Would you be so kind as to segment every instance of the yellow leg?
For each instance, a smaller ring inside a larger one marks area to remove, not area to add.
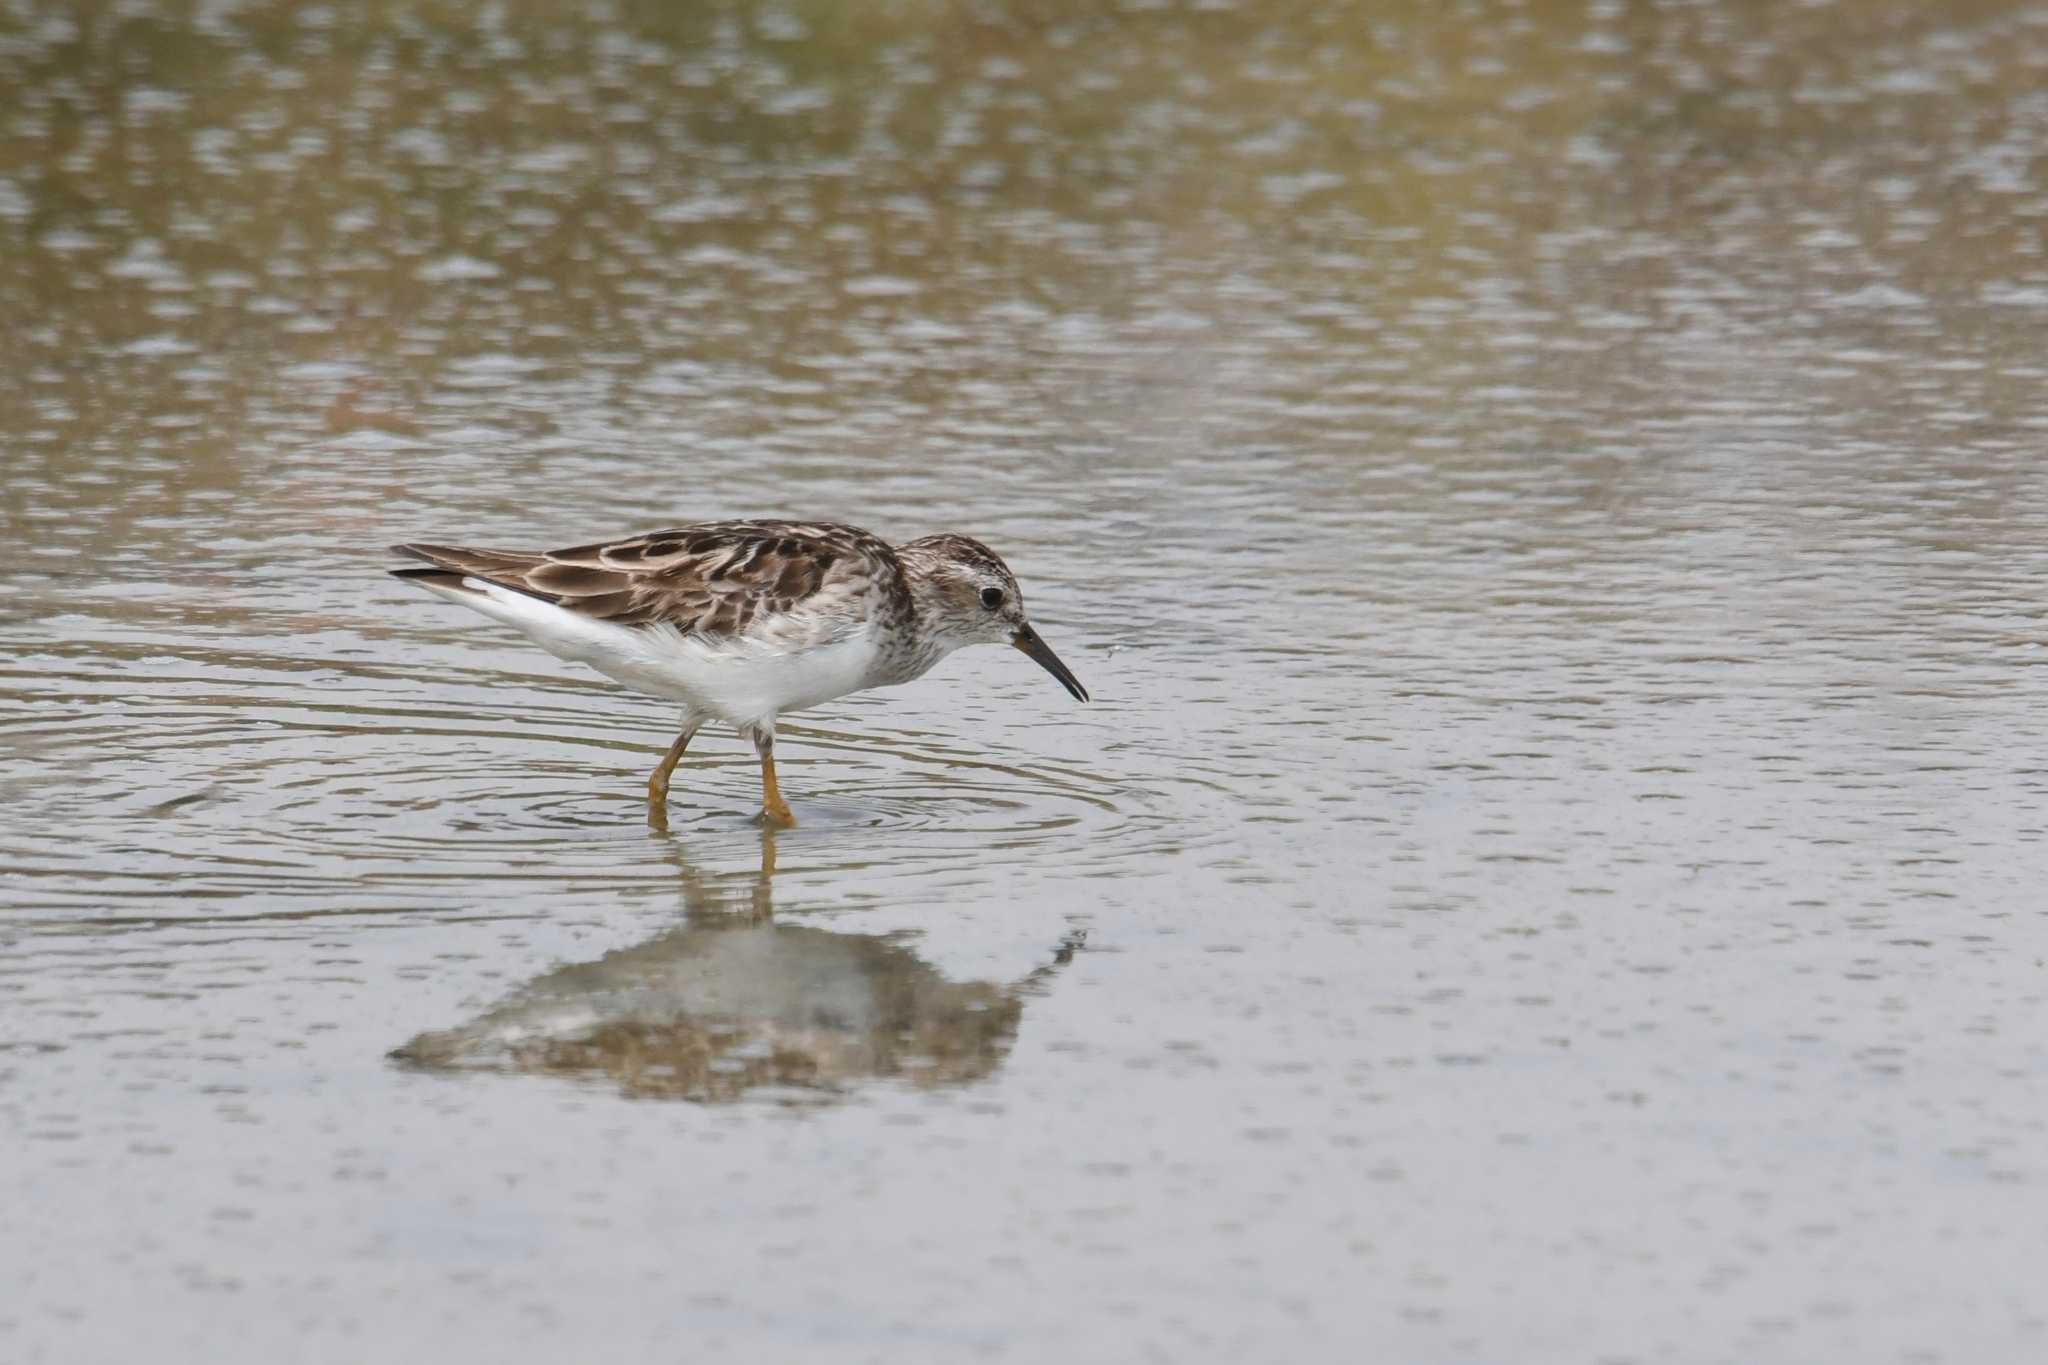
[[[669,794],[670,778],[687,746],[699,728],[699,724],[692,723],[685,725],[648,780],[648,799],[651,810],[665,807]]]
[[[791,826],[795,824],[794,817],[779,791],[772,752],[773,744],[771,735],[763,733],[756,736],[756,745],[762,767],[763,805],[763,821],[772,825]]]

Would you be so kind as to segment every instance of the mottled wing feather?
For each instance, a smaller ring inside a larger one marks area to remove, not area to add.
[[[588,617],[631,626],[664,625],[711,640],[757,639],[796,649],[823,641],[855,621],[886,613],[904,594],[896,553],[882,540],[854,527],[746,520],[677,527],[620,540],[528,555],[423,545],[399,547],[433,562],[531,594]]]
[[[466,547],[419,544],[403,544],[390,547],[393,551],[425,560],[447,570],[491,581],[510,583],[545,561],[540,554],[486,550]]]

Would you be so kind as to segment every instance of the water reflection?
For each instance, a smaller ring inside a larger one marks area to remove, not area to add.
[[[662,829],[654,833],[675,865],[687,923],[646,942],[544,974],[466,1025],[422,1034],[391,1053],[405,1066],[436,1071],[499,1071],[611,1081],[628,1097],[727,1102],[749,1094],[811,1100],[839,1095],[865,1080],[891,1079],[925,1088],[978,1082],[999,1067],[1014,1042],[1025,998],[1070,959],[1085,935],[1077,930],[1059,942],[1049,962],[1012,983],[950,980],[894,937],[774,922],[775,832],[762,829],[758,872],[736,877],[705,874],[688,859],[681,841]]]

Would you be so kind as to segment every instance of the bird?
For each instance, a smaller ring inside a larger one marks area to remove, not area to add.
[[[1007,643],[1038,663],[1079,702],[1089,693],[1032,626],[1015,575],[993,550],[964,534],[938,534],[894,546],[867,530],[845,524],[766,520],[728,520],[685,525],[555,551],[523,552],[423,543],[395,544],[391,552],[427,562],[391,570],[392,575],[517,629],[555,657],[588,666],[630,689],[682,704],[681,729],[646,783],[650,821],[665,821],[672,774],[691,740],[708,721],[724,723],[752,742],[760,761],[763,823],[785,827],[796,823],[775,776],[774,743],[778,718],[858,691],[912,682],[958,648]]]

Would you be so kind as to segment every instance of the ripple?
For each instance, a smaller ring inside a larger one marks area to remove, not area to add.
[[[644,780],[663,747],[668,708],[586,681],[440,663],[402,673],[377,663],[327,668],[309,688],[304,664],[235,647],[166,658],[150,652],[88,668],[64,657],[20,658],[0,672],[0,683],[34,705],[0,720],[0,738],[16,757],[8,782],[25,799],[32,818],[0,846],[24,910],[72,917],[81,907],[147,899],[171,908],[151,918],[245,913],[252,897],[294,915],[308,902],[346,900],[414,910],[442,888],[513,887],[512,895],[665,888],[673,869],[648,854]],[[1000,735],[971,751],[945,735],[884,724],[837,730],[791,723],[783,728],[782,777],[800,818],[785,845],[814,869],[865,866],[884,855],[901,871],[985,875],[1055,857],[1064,868],[1114,867],[1172,838],[1163,793],[1071,762],[1033,763],[1026,748],[1005,757]],[[725,838],[754,827],[759,800],[756,761],[732,737],[708,731],[677,772],[666,820],[675,830]],[[85,859],[49,859],[50,832],[68,826]]]

